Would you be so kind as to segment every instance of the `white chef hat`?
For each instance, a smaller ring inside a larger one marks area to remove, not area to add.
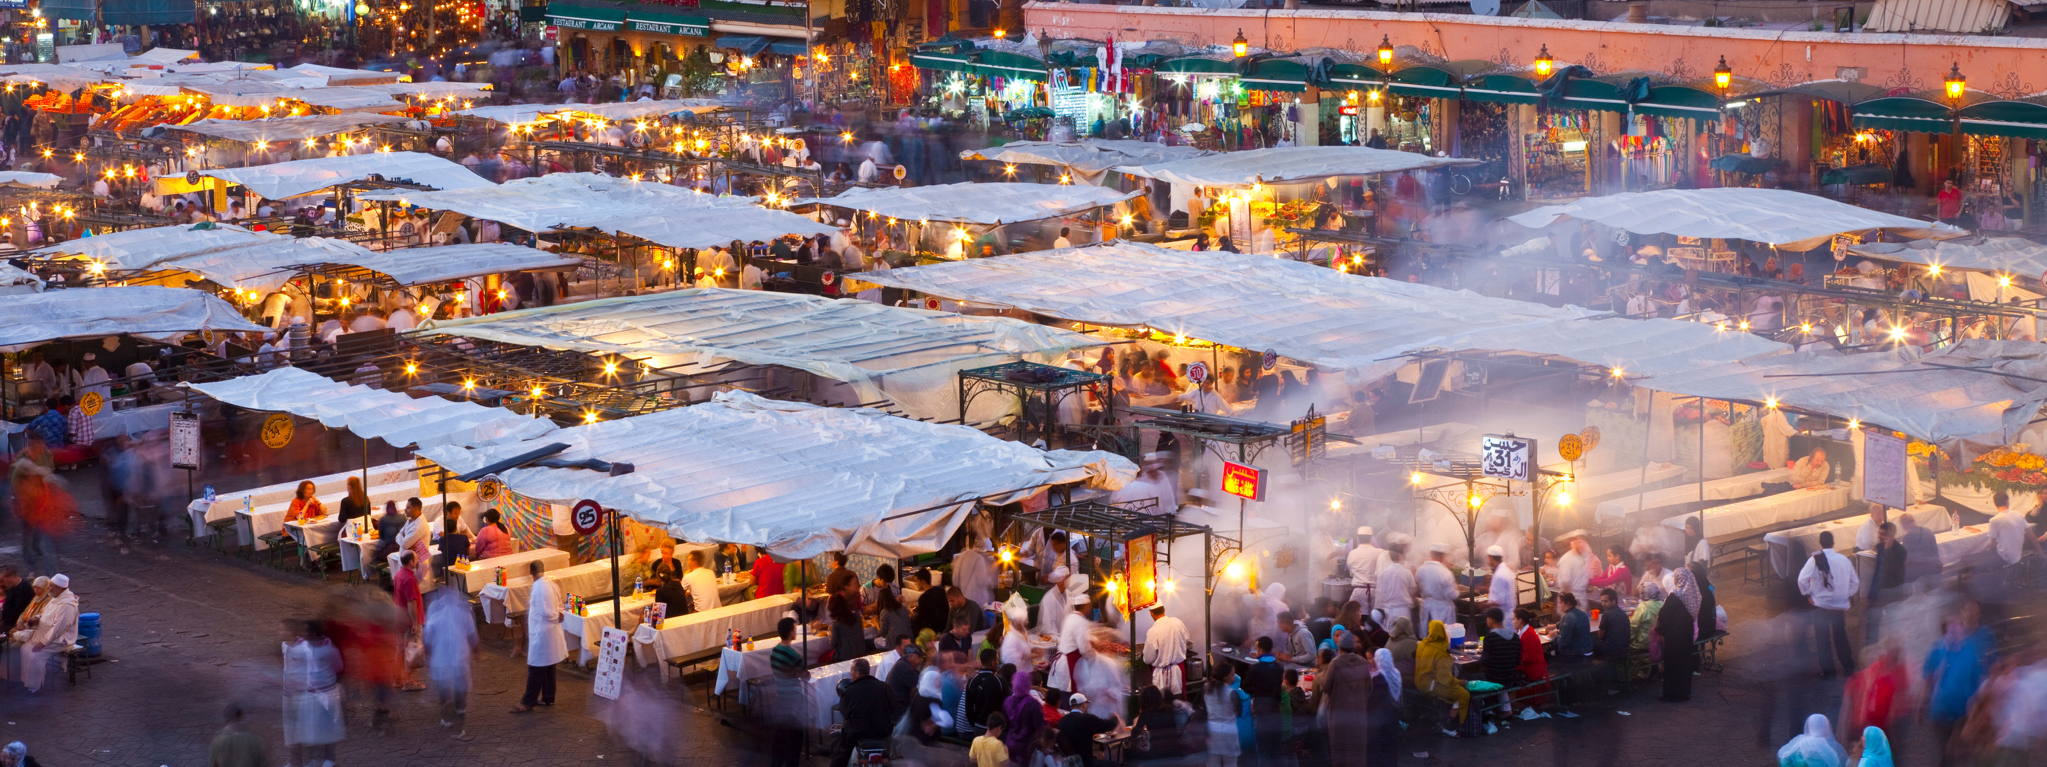
[[[1357,528],[1357,535],[1363,537],[1369,536],[1373,535],[1373,529],[1369,526],[1361,526]]]
[[[1440,543],[1432,543],[1429,550],[1433,554],[1444,554],[1448,553],[1448,548],[1446,544],[1438,542]]]
[[[1486,553],[1487,556],[1498,557],[1504,558],[1504,550],[1498,545],[1488,546]]]

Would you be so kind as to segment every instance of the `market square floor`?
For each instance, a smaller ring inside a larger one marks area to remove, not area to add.
[[[285,763],[279,727],[278,624],[285,618],[309,615],[327,588],[307,577],[186,545],[181,539],[124,553],[83,532],[67,541],[60,559],[87,611],[103,615],[107,661],[73,687],[59,679],[44,694],[0,693],[0,741],[23,740],[44,765],[203,766],[224,704],[239,700],[277,765]],[[1656,684],[1592,702],[1580,718],[1518,722],[1490,737],[1457,741],[1412,733],[1403,743],[1401,764],[1587,767],[1774,764],[1774,752],[1812,712],[1834,716],[1840,709],[1842,680],[1820,680],[1812,658],[1793,658],[1781,638],[1771,638],[1762,586],[1744,582],[1738,565],[1716,571],[1719,598],[1734,622],[1732,635],[1719,655],[1725,669],[1698,677],[1690,703],[1658,703]],[[339,748],[340,765],[633,765],[635,756],[584,713],[591,687],[588,672],[562,673],[559,704],[552,712],[522,715],[508,713],[522,689],[524,671],[503,637],[487,629],[476,667],[469,722],[474,741],[457,742],[439,725],[433,692],[401,693],[393,734],[368,735],[366,701],[354,701],[349,738]],[[766,764],[763,748],[748,732],[720,724],[721,712],[705,709],[703,678],[667,690],[682,713],[673,764],[736,767]],[[1899,764],[1932,764],[1932,747],[1917,726],[1902,733]],[[88,517],[99,517],[95,468],[68,473]],[[2005,645],[2032,645],[2037,618],[2024,616],[2006,625]],[[11,528],[0,539],[0,561],[19,561],[18,541]],[[1859,646],[1862,633],[1858,609],[1849,626]],[[84,527],[97,534],[98,522],[89,518]],[[823,767],[823,758],[813,758],[805,767]]]

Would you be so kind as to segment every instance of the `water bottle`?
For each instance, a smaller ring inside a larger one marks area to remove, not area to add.
[[[728,559],[725,563],[723,572],[725,582],[730,583],[733,576],[732,562]]]
[[[216,500],[216,494],[214,486],[208,484],[205,488],[205,492],[204,499],[210,504]]]
[[[636,577],[634,587],[633,594],[636,596],[643,593],[643,577]]]

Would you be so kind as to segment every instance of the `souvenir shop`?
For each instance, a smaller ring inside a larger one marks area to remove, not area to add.
[[[1382,133],[1388,149],[1433,154],[1439,145],[1434,131],[1435,117],[1446,100],[1433,97],[1390,93],[1383,97],[1385,104],[1385,127]]]
[[[1602,146],[1602,113],[1590,110],[1554,110],[1536,109],[1533,123],[1522,136],[1523,178],[1526,199],[1531,201],[1573,199],[1593,194],[1595,169],[1591,160],[1593,147]]]
[[[1162,74],[1158,80],[1158,92],[1153,102],[1161,125],[1180,126],[1195,123],[1205,126],[1206,130],[1191,132],[1190,139],[1204,148],[1223,150],[1251,149],[1272,146],[1272,136],[1283,135],[1289,124],[1287,110],[1296,105],[1296,94],[1247,89],[1235,76],[1213,76]]]
[[[1652,116],[1636,113],[1625,117],[1626,134],[1615,138],[1612,143],[1619,166],[1618,188],[1608,190],[1614,192],[1637,192],[1679,187],[1698,177],[1699,169],[1693,160],[1699,156],[1692,151],[1703,126],[1693,119]]]

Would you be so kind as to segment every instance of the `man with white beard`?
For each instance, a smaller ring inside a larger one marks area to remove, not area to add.
[[[1385,552],[1374,545],[1372,527],[1362,526],[1357,529],[1358,546],[1345,559],[1350,573],[1353,589],[1350,599],[1367,609],[1372,605],[1372,593],[1378,572],[1385,566]]]
[[[1445,562],[1448,546],[1439,543],[1431,545],[1429,561],[1423,563],[1415,572],[1415,578],[1422,603],[1420,619],[1414,625],[1427,626],[1430,621],[1442,621],[1446,626],[1455,622],[1455,602],[1457,591],[1455,576]]]
[[[1389,547],[1386,553],[1386,563],[1377,574],[1374,607],[1384,612],[1389,626],[1392,620],[1399,617],[1405,617],[1412,621],[1416,596],[1416,578],[1403,562],[1405,547],[1400,541],[1389,541]]]
[[[1557,572],[1557,588],[1561,591],[1575,595],[1581,604],[1595,604],[1588,597],[1591,593],[1590,582],[1595,564],[1594,556],[1584,538],[1580,537],[1571,541],[1569,551],[1558,559]]]

